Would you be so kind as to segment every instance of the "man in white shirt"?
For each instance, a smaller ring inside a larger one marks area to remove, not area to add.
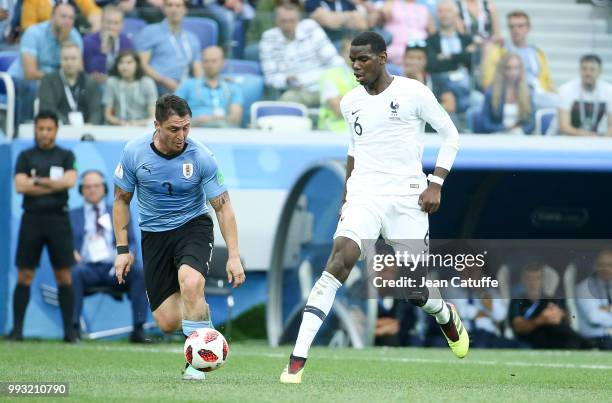
[[[576,301],[578,310],[579,328],[581,335],[591,340],[601,349],[612,350],[612,249],[601,251],[597,257],[595,265],[596,272],[577,285],[576,292]]]
[[[275,9],[276,27],[265,31],[262,35],[259,47],[261,65],[266,85],[282,92],[280,100],[285,101],[298,102],[314,108],[319,105],[319,80],[323,71],[331,67],[342,66],[344,61],[321,27],[314,20],[308,19],[300,20],[300,9],[296,4],[287,3],[279,6]]]
[[[599,79],[602,69],[601,57],[593,54],[587,54],[580,59],[580,78],[567,82],[559,88],[559,103],[558,108],[560,133],[573,136],[594,136],[601,135],[612,136],[612,85]]]
[[[403,77],[389,75],[386,69],[387,56],[385,40],[379,35],[370,31],[357,35],[351,43],[350,57],[354,74],[360,85],[346,94],[341,101],[340,109],[350,128],[345,189],[341,216],[334,238],[333,248],[325,270],[309,295],[294,349],[287,366],[281,375],[280,383],[301,383],[309,348],[324,319],[330,312],[337,291],[347,278],[360,257],[381,235],[396,252],[422,253],[428,249],[429,239],[428,215],[437,211],[440,205],[441,187],[453,164],[458,148],[458,133],[450,118],[427,87],[418,81]],[[411,291],[410,301],[435,318],[455,355],[461,359],[468,353],[469,338],[454,307],[442,301],[437,288],[420,287]],[[423,172],[424,127],[427,121],[443,138],[434,173],[426,178]]]

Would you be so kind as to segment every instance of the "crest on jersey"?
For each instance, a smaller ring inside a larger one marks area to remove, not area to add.
[[[184,163],[182,167],[183,167],[183,176],[187,179],[191,178],[193,174],[193,164],[191,163]]]
[[[399,104],[396,99],[390,102],[390,109],[391,111],[389,119],[392,120],[400,120],[398,114]]]

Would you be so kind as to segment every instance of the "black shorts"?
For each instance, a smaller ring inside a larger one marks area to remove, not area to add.
[[[50,257],[51,263],[54,269],[69,268],[75,263],[73,251],[74,252],[72,232],[68,215],[60,213],[53,214],[47,213],[29,213],[25,212],[22,217],[19,232],[16,259],[16,264],[18,268],[35,268],[39,266],[41,254],[44,246],[46,246]]]
[[[169,231],[157,232],[142,231],[142,251],[144,267],[145,285],[151,310],[155,311],[167,298],[179,290],[178,269],[182,264],[186,264],[197,270],[206,278],[208,271],[214,242],[213,223],[211,217],[206,214],[197,217],[177,228]]]

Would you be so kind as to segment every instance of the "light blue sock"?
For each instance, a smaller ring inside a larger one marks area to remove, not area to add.
[[[214,329],[213,325],[211,320],[207,321],[198,321],[182,320],[182,326],[183,334],[188,337],[192,332],[198,329],[203,328],[210,328]]]

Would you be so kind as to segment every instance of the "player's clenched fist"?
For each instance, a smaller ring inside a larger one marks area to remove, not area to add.
[[[241,261],[239,257],[229,257],[227,264],[226,269],[228,277],[228,282],[233,284],[233,288],[236,288],[240,286],[245,282],[246,278],[243,267]]]
[[[134,260],[132,253],[125,253],[123,254],[118,254],[115,259],[115,273],[119,284],[123,284],[125,282],[125,278],[129,272]]]
[[[441,186],[434,184],[430,184],[426,190],[420,195],[419,200],[419,205],[421,206],[421,210],[430,214],[435,213],[439,209],[441,197]]]

